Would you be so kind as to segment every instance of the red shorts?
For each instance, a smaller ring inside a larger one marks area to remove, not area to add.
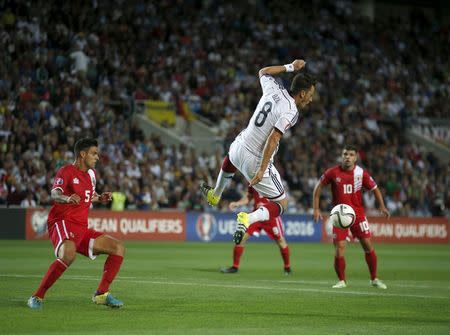
[[[250,225],[247,231],[248,235],[254,235],[254,233],[258,233],[262,230],[264,230],[269,237],[271,239],[276,241],[280,240],[281,237],[284,237],[284,232],[282,222],[281,220],[278,216],[276,219],[262,222],[256,222]]]
[[[61,245],[65,240],[70,240],[76,243],[76,251],[81,254],[91,259],[95,259],[96,257],[93,252],[93,245],[95,239],[104,234],[91,229],[89,229],[78,224],[72,223],[63,220],[55,223],[53,225],[48,231],[50,238],[54,247],[55,252],[55,256],[58,257],[58,252]]]
[[[369,238],[372,236],[367,218],[357,218],[355,223],[348,229],[337,228],[333,225],[333,241],[340,241],[349,239],[349,232],[351,232],[352,236],[360,240],[365,238]]]

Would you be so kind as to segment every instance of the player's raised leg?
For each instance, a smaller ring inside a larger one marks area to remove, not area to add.
[[[237,218],[238,225],[233,237],[233,241],[238,245],[246,231],[251,224],[257,222],[263,222],[269,220],[275,219],[283,214],[284,211],[288,204],[288,200],[285,197],[280,200],[276,201],[269,201],[268,203],[261,206],[257,209],[250,213],[242,212],[238,213]]]
[[[214,206],[218,204],[220,200],[222,194],[224,190],[227,186],[234,175],[236,171],[236,168],[231,162],[228,155],[226,155],[222,163],[221,169],[217,178],[216,184],[214,188],[204,183],[201,184],[200,189],[202,195],[208,203],[209,205]]]
[[[42,308],[43,304],[43,300],[45,295],[47,291],[61,276],[65,271],[72,263],[75,259],[76,255],[76,247],[74,242],[69,240],[65,240],[59,247],[57,251],[58,257],[50,266],[47,271],[38,288],[34,294],[30,297],[27,304],[30,308],[34,309],[38,309]]]
[[[383,283],[379,278],[378,280],[377,271],[377,256],[374,249],[370,238],[365,238],[360,240],[361,245],[364,250],[366,263],[367,263],[371,278],[370,283],[371,286],[382,289],[387,289],[387,285]]]
[[[119,307],[123,306],[123,302],[113,297],[109,291],[110,286],[120,269],[125,252],[125,248],[122,242],[108,235],[101,235],[94,240],[93,249],[94,255],[101,254],[109,254],[104,265],[104,269],[102,278],[96,292],[92,298],[94,303],[105,305],[111,307]]]
[[[237,218],[238,225],[233,239],[236,244],[238,244],[244,233],[250,225],[256,222],[264,222],[270,220],[274,220],[282,215],[288,205],[288,201],[283,187],[281,178],[276,168],[272,165],[270,165],[260,179],[256,179],[258,182],[252,186],[259,194],[269,200],[267,203],[261,205],[254,211],[250,213],[242,212],[238,213]],[[245,174],[248,181],[252,175],[247,171],[255,168],[249,163],[245,168],[246,172]],[[250,184],[254,183],[256,176],[250,180]]]

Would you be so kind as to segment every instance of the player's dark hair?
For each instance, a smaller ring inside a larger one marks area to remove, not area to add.
[[[89,150],[89,148],[94,146],[96,147],[98,146],[98,142],[96,139],[88,138],[82,138],[75,143],[74,150],[75,156],[78,157],[81,151],[85,151]]]
[[[356,151],[354,152],[358,153],[358,150],[356,146],[351,144],[348,144],[344,146],[343,150],[352,151]]]
[[[300,92],[302,90],[309,90],[312,86],[316,84],[316,78],[310,73],[306,71],[303,71],[297,74],[296,74],[292,81],[291,85],[290,90],[291,95],[294,96]]]

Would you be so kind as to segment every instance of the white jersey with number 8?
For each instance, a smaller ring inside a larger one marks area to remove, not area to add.
[[[298,121],[299,113],[295,102],[286,89],[271,76],[265,74],[260,78],[263,94],[250,120],[248,125],[236,138],[230,147],[229,156],[231,162],[245,177],[250,182],[260,164],[263,154],[264,147],[269,136],[274,128],[278,129],[283,134]],[[277,201],[283,199],[285,195],[280,175],[271,161],[268,167],[264,174],[262,181],[254,186],[258,193],[271,200]]]
[[[286,130],[293,126],[297,122],[299,114],[294,100],[290,95],[287,90],[270,75],[264,75],[260,78],[263,94],[252,116],[246,129],[241,132],[236,139],[242,145],[250,152],[257,157],[261,158],[266,141],[271,132],[274,127],[284,134]]]

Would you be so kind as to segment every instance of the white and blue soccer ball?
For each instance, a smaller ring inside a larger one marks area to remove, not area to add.
[[[350,206],[346,204],[338,204],[331,210],[329,219],[334,226],[338,228],[344,228],[342,229],[350,228],[354,223],[355,222],[356,216],[354,209]]]

